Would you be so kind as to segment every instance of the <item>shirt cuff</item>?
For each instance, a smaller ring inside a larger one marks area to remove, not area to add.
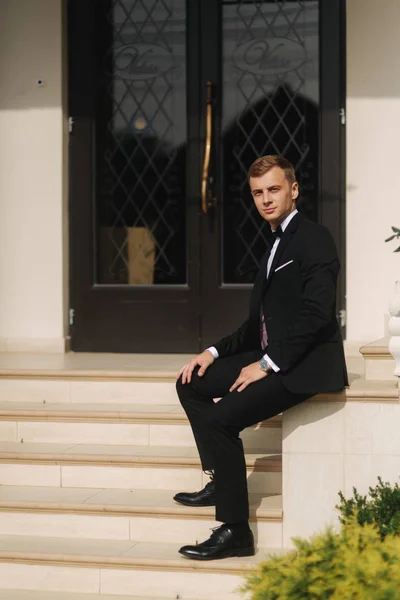
[[[219,358],[219,354],[217,350],[214,346],[213,346],[206,348],[213,356],[215,360]]]
[[[269,354],[264,354],[263,358],[267,361],[269,365],[274,371],[275,372],[279,372],[280,370],[280,369],[272,360],[268,355]]]

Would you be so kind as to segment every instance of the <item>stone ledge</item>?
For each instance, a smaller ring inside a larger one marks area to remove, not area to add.
[[[394,361],[388,349],[389,337],[384,337],[360,347],[360,352],[364,358],[369,357],[367,358],[377,360],[386,359],[392,360]]]
[[[351,386],[343,391],[335,393],[318,394],[306,402],[340,402],[344,403],[349,402],[388,402],[399,403],[400,399],[400,392],[397,380],[370,380],[360,379],[352,382]]]
[[[398,379],[394,374],[395,366],[395,362],[388,349],[389,341],[389,337],[384,337],[361,347],[360,352],[364,359],[365,367],[364,373],[366,380],[392,380],[394,381]]]

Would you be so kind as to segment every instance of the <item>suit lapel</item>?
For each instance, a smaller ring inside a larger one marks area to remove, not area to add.
[[[272,248],[272,246],[267,242],[269,244],[267,250],[263,256],[261,260],[258,272],[254,283],[250,301],[250,315],[255,316],[259,319],[259,315],[261,300],[263,293],[264,286],[266,279],[267,262]]]
[[[282,236],[273,259],[268,279],[265,282],[264,291],[269,285],[274,275],[274,272],[277,267],[284,252],[291,242],[296,231],[303,217],[299,213],[294,216],[285,230]]]

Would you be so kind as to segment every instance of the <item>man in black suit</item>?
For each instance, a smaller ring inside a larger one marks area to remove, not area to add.
[[[304,218],[295,209],[299,191],[293,167],[284,157],[271,155],[257,159],[249,169],[249,184],[258,213],[271,225],[271,234],[253,288],[248,319],[237,331],[221,340],[190,361],[178,373],[177,390],[182,405],[190,421],[204,471],[211,473],[212,479],[201,492],[177,494],[174,498],[179,503],[191,506],[216,505],[216,519],[223,523],[204,543],[182,547],[179,553],[192,559],[205,560],[254,554],[254,539],[248,523],[249,513],[245,457],[239,433],[245,428],[276,415],[318,393],[338,391],[348,384],[342,341],[336,317],[336,290],[339,262],[335,245],[327,229]]]

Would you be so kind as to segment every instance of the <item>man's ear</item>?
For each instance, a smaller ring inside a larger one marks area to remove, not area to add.
[[[294,182],[292,185],[292,200],[296,200],[298,198],[299,194],[299,189],[298,182]]]

